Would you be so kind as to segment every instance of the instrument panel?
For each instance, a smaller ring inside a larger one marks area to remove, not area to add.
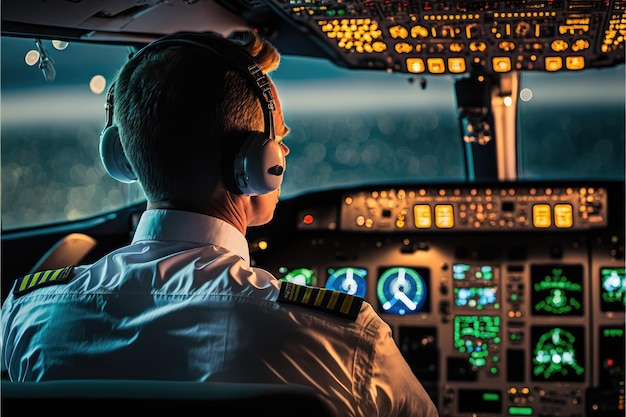
[[[393,335],[406,359],[435,402],[442,417],[507,416],[624,416],[625,317],[626,289],[623,213],[624,184],[585,184],[476,186],[459,184],[447,187],[400,187],[342,191],[330,199],[317,196],[277,212],[271,228],[261,228],[250,235],[253,262],[283,280],[328,288],[364,297],[391,327]],[[453,228],[438,228],[434,217],[430,228],[417,228],[414,205],[427,205],[433,214],[437,204],[453,205]],[[460,222],[460,205],[484,204],[486,195],[492,196],[495,224],[475,226],[472,222]],[[562,204],[571,205],[570,227],[559,227],[554,223],[555,207]],[[533,205],[548,205],[550,227],[533,219]],[[399,214],[406,212],[404,227],[398,227]],[[359,215],[371,220],[370,228],[360,222]],[[527,221],[519,221],[522,211],[529,214]],[[498,221],[503,218],[512,220],[512,225]],[[297,213],[293,218],[283,214],[291,211]]]
[[[626,19],[626,0],[518,0],[496,1],[348,0],[339,2],[323,0],[269,0],[268,4],[277,13],[301,27],[305,27],[338,61],[351,68],[377,69],[416,74],[504,73],[521,70],[564,71],[576,71],[596,66],[613,65],[624,61],[624,23]]]
[[[432,229],[469,231],[481,229],[494,230],[581,230],[596,227],[607,227],[607,200],[605,187],[529,187],[475,187],[469,188],[449,187],[376,190],[343,195],[340,224],[341,230],[357,230],[370,229],[382,231],[428,230]]]

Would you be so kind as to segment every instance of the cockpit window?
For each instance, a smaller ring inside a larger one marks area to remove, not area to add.
[[[280,96],[287,125],[292,129],[287,142],[290,149],[282,192],[283,199],[318,190],[368,184],[415,184],[466,180],[464,146],[459,127],[454,78],[450,76],[421,77],[380,71],[348,70],[321,59],[283,56],[280,67],[273,74]],[[25,228],[92,217],[143,201],[145,197],[137,184],[122,184],[107,176],[99,157],[99,136],[105,121],[104,107],[106,91],[117,71],[130,53],[128,47],[75,43],[56,45],[48,40],[3,37],[1,47],[2,70],[1,103],[2,230]],[[624,66],[607,69],[576,74],[522,74],[520,90],[518,137],[518,171],[520,179],[547,178],[624,178]]]
[[[625,66],[621,66],[558,74],[546,73],[525,73],[522,78],[518,114],[518,154],[519,178],[524,179],[606,179],[623,180],[625,172],[625,78]]]
[[[1,156],[2,170],[2,230],[35,226],[85,218],[131,204],[144,198],[139,186],[122,184],[108,177],[99,159],[99,136],[105,121],[104,106],[106,91],[116,72],[130,52],[128,47],[73,43],[68,44],[42,40],[3,37],[1,46],[2,72]]]
[[[464,180],[464,168],[462,144],[458,139],[459,133],[454,92],[454,79],[446,77],[423,79],[402,74],[390,74],[378,71],[352,71],[338,67],[324,60],[308,58],[284,57],[274,77],[280,95],[287,124],[292,128],[289,137],[290,152],[282,194],[284,198],[302,193],[328,188],[368,184],[391,184],[458,180]]]

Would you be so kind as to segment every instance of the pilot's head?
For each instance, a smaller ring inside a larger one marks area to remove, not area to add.
[[[234,200],[245,197],[254,199],[251,205],[254,211],[268,202],[272,213],[249,215],[247,225],[262,224],[270,219],[277,201],[288,149],[279,143],[288,132],[275,86],[266,74],[278,67],[280,56],[274,46],[250,32],[234,41],[211,34],[206,41],[201,34],[176,35],[157,41],[158,46],[144,48],[119,71],[114,92],[115,120],[127,158],[152,207],[166,207],[205,212],[206,202],[219,198]],[[254,75],[248,73],[251,61],[262,73]]]

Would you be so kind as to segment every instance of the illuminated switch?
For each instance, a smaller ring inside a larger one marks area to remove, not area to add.
[[[479,41],[474,41],[470,43],[469,49],[474,52],[485,52],[487,48],[487,46],[485,42]]]
[[[451,73],[462,73],[466,71],[466,66],[464,58],[449,58],[448,61],[448,68]]]
[[[452,205],[445,204],[435,205],[435,225],[439,228],[451,228],[454,226],[454,222],[453,209]]]
[[[492,60],[493,70],[496,72],[502,73],[510,71],[512,67],[511,61],[509,57],[494,57]]]
[[[408,36],[408,31],[406,27],[400,25],[396,25],[389,28],[389,33],[393,39],[406,39]]]
[[[565,40],[561,39],[555,39],[551,44],[551,49],[555,52],[561,52],[567,50],[569,46],[567,42]]]
[[[407,70],[412,73],[423,73],[425,70],[425,64],[422,58],[407,58],[406,62],[407,66]]]
[[[435,74],[440,73],[444,73],[445,71],[445,64],[443,58],[431,58],[427,60],[428,64],[428,69],[430,73],[434,73]]]
[[[573,209],[571,205],[563,203],[564,204],[556,204],[554,207],[554,222],[556,227],[561,228],[569,228],[573,226]]]
[[[550,206],[547,204],[537,204],[532,207],[533,217],[533,225],[538,228],[546,228],[551,226]]]
[[[426,204],[416,204],[413,209],[414,213],[414,217],[415,227],[419,229],[424,229],[432,227],[432,217],[431,213],[430,206]]]
[[[545,70],[548,71],[557,71],[561,69],[562,67],[562,58],[560,57],[546,57],[545,60]]]
[[[387,49],[387,45],[383,42],[379,41],[377,41],[372,44],[372,51],[380,53],[385,51]]]
[[[400,42],[395,45],[395,51],[398,53],[409,53],[413,50],[413,46],[410,44],[406,42]]]
[[[414,38],[426,38],[429,36],[429,32],[427,28],[423,26],[419,25],[415,25],[417,26],[412,27],[410,31],[411,37]]]
[[[569,56],[571,57],[566,57],[566,68],[570,70],[582,70],[585,66],[585,62],[584,57],[580,56]]]
[[[577,39],[572,46],[572,51],[577,52],[585,50],[589,48],[589,41],[584,39]]]

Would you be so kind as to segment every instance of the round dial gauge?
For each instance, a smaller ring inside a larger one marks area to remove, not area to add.
[[[343,292],[348,294],[357,296],[362,298],[365,296],[366,288],[366,279],[367,271],[361,268],[347,267],[343,267],[332,272],[326,283],[326,288]]]
[[[404,315],[420,311],[426,301],[426,285],[424,280],[420,274],[412,268],[398,267],[393,267],[384,271],[380,277],[377,284],[377,294],[381,307],[385,313]]]
[[[306,268],[296,268],[286,273],[282,280],[293,283],[301,285],[315,285],[317,281],[315,273],[312,269]]]

